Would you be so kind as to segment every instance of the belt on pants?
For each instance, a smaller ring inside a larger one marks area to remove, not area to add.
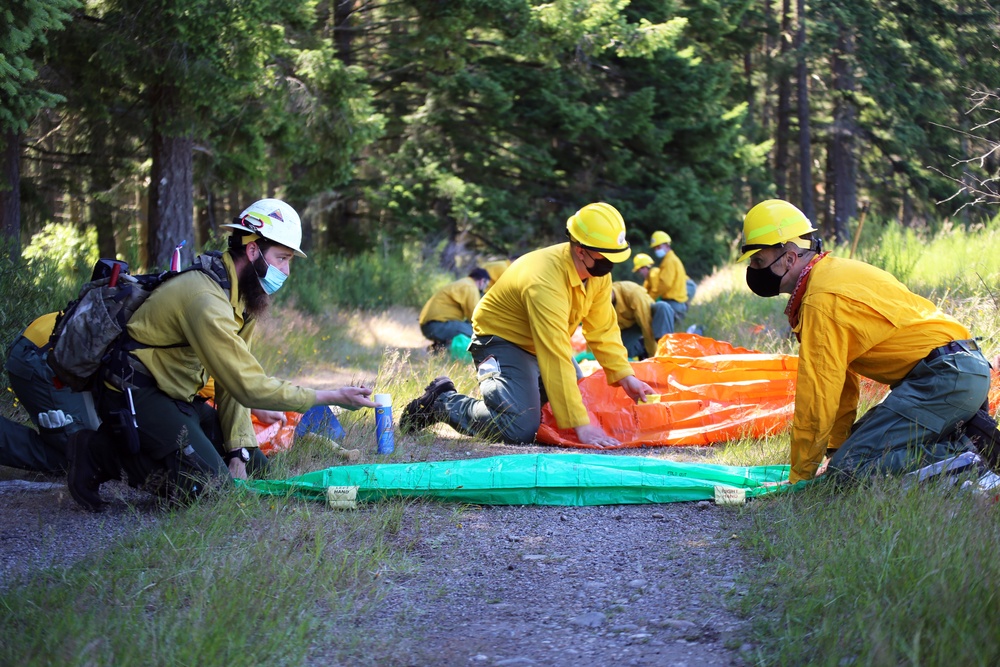
[[[980,349],[976,341],[971,338],[966,340],[952,341],[941,346],[933,349],[927,354],[924,360],[928,362],[942,356],[962,352],[974,352]]]

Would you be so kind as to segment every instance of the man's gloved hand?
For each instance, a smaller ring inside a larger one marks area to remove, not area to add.
[[[38,418],[39,425],[43,428],[52,430],[62,428],[70,424],[74,421],[71,415],[65,413],[61,410],[51,410],[39,413]]]

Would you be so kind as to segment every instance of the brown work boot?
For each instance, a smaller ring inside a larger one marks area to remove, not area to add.
[[[102,510],[105,503],[101,498],[99,492],[100,484],[112,478],[102,470],[95,457],[92,448],[95,444],[96,432],[87,429],[77,431],[69,437],[67,445],[68,470],[67,477],[67,483],[70,494],[76,502],[89,511],[98,512]]]
[[[967,421],[962,428],[962,432],[971,440],[977,452],[987,463],[991,470],[1000,472],[1000,431],[996,422],[987,409],[981,409]]]
[[[426,388],[423,394],[409,403],[404,410],[399,421],[399,428],[402,433],[408,433],[426,428],[439,420],[435,415],[434,404],[441,395],[447,392],[455,392],[456,388],[452,380],[446,376],[441,376],[434,379]]]

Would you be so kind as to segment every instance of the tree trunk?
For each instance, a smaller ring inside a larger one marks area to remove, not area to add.
[[[351,18],[355,8],[355,0],[334,0],[334,44],[337,58],[347,65],[352,65],[354,61],[352,53],[353,41]]]
[[[204,198],[204,205],[198,208],[195,220],[195,248],[201,248],[208,242],[212,235],[213,231],[218,230],[216,213],[215,209],[216,203],[216,199],[212,190],[206,185],[202,185],[202,191]]]
[[[834,229],[834,215],[833,208],[835,195],[836,185],[832,160],[832,151],[828,143],[825,153],[826,157],[823,173],[824,178],[823,187],[819,193],[819,200],[818,204],[822,219],[822,229],[826,230],[830,230]],[[832,244],[841,242],[840,237],[825,239]]]
[[[760,113],[760,125],[762,137],[766,139],[770,137],[770,125],[773,112],[771,104],[771,94],[775,78],[775,60],[776,42],[775,37],[770,28],[774,22],[772,3],[768,0],[764,0],[764,14],[767,31],[764,42],[764,51],[762,60],[765,77],[764,90],[761,96]]]
[[[3,137],[2,164],[0,178],[0,222],[4,239],[9,245],[9,256],[12,261],[17,261],[20,257],[21,246],[20,239],[21,216],[20,195],[20,134],[11,130],[6,132]]]
[[[182,252],[181,263],[186,266],[192,259],[191,250],[194,245],[193,206],[193,139],[190,135],[165,133],[164,122],[169,117],[172,107],[172,96],[167,92],[159,96],[159,104],[154,104],[154,120],[152,136],[152,160],[149,195],[148,260],[150,269],[165,269],[169,267],[171,256],[175,246],[185,239],[189,243]]]
[[[791,44],[790,34],[791,14],[791,0],[783,0],[782,8],[780,52],[778,63],[778,94],[775,145],[774,177],[777,198],[787,199],[787,184],[789,164],[789,151],[790,121],[792,113],[791,102],[791,79],[789,67]]]
[[[338,205],[330,219],[325,249],[334,253],[346,251],[350,253],[356,252],[366,244],[361,229],[358,212],[360,203],[357,188],[348,186],[342,189],[338,195]],[[348,67],[356,62],[353,56],[354,38],[352,19],[355,8],[356,0],[335,0],[334,23],[335,28],[334,41],[337,58]],[[341,228],[335,234],[333,227]]]
[[[89,216],[97,231],[98,249],[101,258],[116,258],[115,228],[118,208],[107,196],[114,186],[113,168],[107,146],[107,127],[98,123],[93,127],[90,143],[90,151],[93,157],[90,166],[90,183]]]
[[[796,35],[798,98],[800,188],[801,210],[810,221],[815,221],[815,213],[811,167],[810,109],[809,102],[808,79],[808,67],[806,57],[806,31],[805,0],[797,0],[798,27]]]
[[[857,132],[857,113],[853,99],[855,84],[853,73],[854,36],[851,27],[840,25],[832,62],[832,70],[835,99],[834,119],[830,139],[830,156],[834,186],[833,231],[838,243],[848,243],[851,237],[850,221],[857,217],[857,197],[855,139]]]

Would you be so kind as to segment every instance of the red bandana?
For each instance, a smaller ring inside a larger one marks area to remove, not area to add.
[[[806,266],[802,271],[800,275],[784,312],[788,318],[789,323],[793,329],[797,327],[799,322],[799,311],[806,288],[809,274],[814,265],[821,259],[830,253],[828,252],[823,252],[816,255]]]

